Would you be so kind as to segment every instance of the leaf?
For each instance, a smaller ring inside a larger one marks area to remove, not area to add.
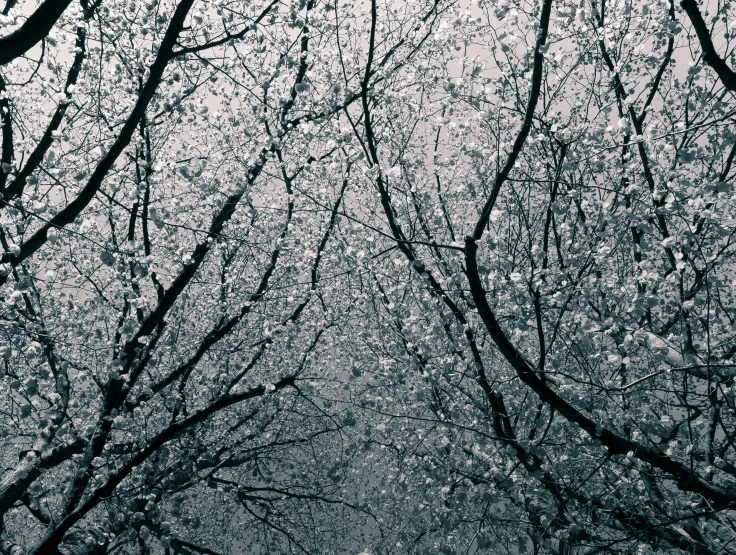
[[[114,265],[116,260],[114,255],[111,253],[107,251],[103,251],[100,256],[100,259],[103,264],[107,266],[112,266]]]

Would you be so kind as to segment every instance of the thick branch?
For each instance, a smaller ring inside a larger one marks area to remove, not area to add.
[[[23,55],[40,41],[45,38],[71,2],[71,0],[45,0],[38,8],[24,23],[21,27],[5,37],[0,38],[0,65],[4,65]]]
[[[81,439],[74,443],[61,447],[56,447],[51,450],[36,457],[31,457],[27,455],[14,471],[4,478],[0,483],[0,518],[19,500],[27,489],[41,474],[43,470],[52,468],[70,459],[72,455],[82,452],[86,443]]]
[[[728,89],[736,92],[736,74],[726,63],[724,59],[720,57],[716,50],[706,23],[701,14],[697,4],[696,0],[682,0],[680,4],[684,11],[686,12],[697,35],[703,52],[703,58],[706,63],[712,67],[719,77],[724,86]]]
[[[517,376],[539,396],[541,400],[560,413],[569,421],[576,424],[593,438],[599,439],[611,454],[625,454],[632,451],[637,458],[662,470],[672,476],[682,490],[699,493],[720,507],[731,506],[736,500],[736,495],[727,489],[708,482],[689,467],[667,456],[657,449],[630,440],[617,434],[587,417],[554,391],[536,375],[534,367],[512,343],[499,324],[486,298],[486,293],[482,285],[477,263],[477,246],[472,237],[466,237],[466,263],[471,292],[478,308],[478,312],[490,336],[503,356],[516,372]]]

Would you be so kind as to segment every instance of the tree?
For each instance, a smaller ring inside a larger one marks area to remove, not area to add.
[[[417,465],[446,469],[438,493],[458,520],[438,529],[433,548],[464,549],[488,544],[484,534],[499,534],[505,516],[528,535],[515,545],[559,552],[625,552],[645,548],[703,553],[730,552],[733,538],[733,353],[731,272],[733,255],[731,89],[722,59],[714,54],[713,28],[704,27],[694,2],[682,2],[693,29],[681,25],[682,14],[674,4],[544,2],[528,7],[512,3],[466,9],[425,52],[426,56],[372,99],[370,79],[363,80],[362,94],[364,129],[360,134],[376,199],[365,225],[381,216],[384,222],[373,271],[386,300],[380,310],[396,321],[397,351],[402,345],[431,393],[433,420],[448,432],[438,438],[439,454],[427,453]],[[385,409],[411,419],[417,404]],[[728,21],[728,7],[719,7],[712,22]],[[377,2],[372,2],[373,31],[380,20]],[[397,103],[397,92],[421,103]],[[409,266],[401,282],[393,268]],[[689,46],[693,59],[675,55]],[[468,514],[456,506],[459,490]],[[497,514],[499,500],[506,501],[505,514]]]
[[[2,69],[2,278],[3,294],[2,451],[4,456],[0,498],[2,552],[85,553],[167,550],[210,553],[237,540],[270,549],[311,552],[328,537],[345,537],[344,523],[366,515],[340,488],[338,473],[322,467],[322,458],[344,456],[333,449],[346,424],[313,397],[316,386],[331,384],[333,372],[316,363],[336,343],[335,327],[351,313],[350,304],[341,306],[343,276],[326,258],[349,183],[350,163],[343,159],[335,114],[356,101],[357,78],[346,72],[340,87],[331,73],[342,56],[360,68],[358,45],[338,45],[338,29],[359,20],[359,14],[339,14],[332,5],[264,3],[247,7],[238,2],[214,4],[183,2],[44,3],[25,19],[28,7],[7,3],[4,22],[12,26],[0,42]],[[236,514],[246,535],[224,535],[222,519]],[[321,272],[328,274],[331,287],[323,290]]]
[[[733,59],[729,4],[605,2],[314,2],[49,2],[26,4],[6,2],[0,48],[2,138],[0,188],[1,393],[0,547],[4,553],[222,553],[230,551],[304,553],[517,553],[733,553],[736,488],[732,261],[734,221]]]

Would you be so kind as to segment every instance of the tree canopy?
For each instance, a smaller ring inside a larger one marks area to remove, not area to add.
[[[5,0],[0,21],[0,554],[297,553],[307,554],[656,553],[736,554],[736,210],[736,13],[730,1],[666,0],[404,0],[257,0]]]

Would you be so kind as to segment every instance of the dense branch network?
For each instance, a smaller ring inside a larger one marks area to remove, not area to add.
[[[736,534],[735,292],[732,283],[736,219],[732,33],[729,4],[600,2],[411,2],[273,1],[9,2],[0,18],[0,467],[0,553],[227,553],[237,544],[254,553],[412,553],[733,553]]]

